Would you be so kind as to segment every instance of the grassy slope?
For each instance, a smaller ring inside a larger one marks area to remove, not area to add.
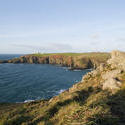
[[[0,125],[73,125],[71,124],[78,125],[76,124],[83,125],[125,125],[125,76],[125,72],[123,72],[119,77],[123,84],[122,83],[122,88],[117,92],[113,94],[110,92],[106,90],[102,90],[101,88],[100,81],[102,79],[100,74],[96,75],[98,76],[88,78],[83,81],[85,82],[80,82],[75,85],[70,89],[55,97],[49,101],[39,101],[23,104],[8,104],[0,105]],[[106,70],[113,70],[108,67]]]

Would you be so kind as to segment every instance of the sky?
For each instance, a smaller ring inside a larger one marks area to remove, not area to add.
[[[16,54],[20,53],[23,54],[40,52],[43,53],[47,53],[70,52],[96,52],[100,51],[103,52],[108,52],[114,50],[118,50],[125,51],[125,0],[0,0],[0,54]]]

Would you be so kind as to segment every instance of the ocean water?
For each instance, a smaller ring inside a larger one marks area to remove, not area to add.
[[[56,66],[52,65],[44,64],[12,64],[6,63],[8,64],[0,64],[0,102],[25,102],[33,100],[43,99],[50,98],[58,94],[71,87],[74,83],[79,82],[82,78],[83,74],[84,75],[91,70],[75,70],[73,71],[69,70],[65,67]],[[0,59],[10,59],[15,57],[19,57],[21,55],[0,55]]]

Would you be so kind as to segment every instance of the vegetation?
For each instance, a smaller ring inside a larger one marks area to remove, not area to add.
[[[66,56],[84,56],[91,57],[96,56],[100,56],[104,57],[108,55],[109,57],[110,54],[109,53],[97,52],[91,52],[87,53],[39,53],[31,54],[31,55],[40,57],[47,56],[59,55]]]
[[[110,91],[101,89],[100,80],[102,79],[100,74],[96,75],[96,77],[87,78],[82,82],[75,84],[73,87],[57,96],[49,100],[42,100],[33,102],[18,104],[1,104],[0,107],[0,125],[73,125],[71,124],[78,125],[76,124],[83,125],[124,125],[125,123],[125,91],[125,73],[123,72],[119,77],[119,79],[123,81],[122,88],[118,91],[115,93],[111,93]]]

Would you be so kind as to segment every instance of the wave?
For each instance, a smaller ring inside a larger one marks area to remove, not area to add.
[[[32,100],[28,99],[30,100],[25,100],[24,103],[35,101],[36,100]]]
[[[72,70],[75,71],[81,71],[83,70],[74,69],[76,70]]]
[[[75,80],[75,82],[79,82],[79,80]]]
[[[59,94],[65,91],[67,89],[61,89],[58,91],[58,95]]]

